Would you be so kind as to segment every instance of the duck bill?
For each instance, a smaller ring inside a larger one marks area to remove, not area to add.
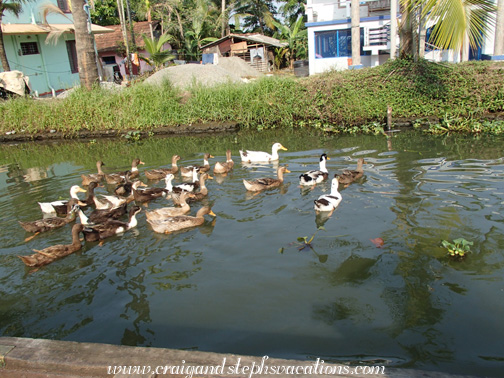
[[[207,214],[214,216],[216,216],[216,214],[212,211],[211,211]]]
[[[283,146],[283,145],[279,148],[286,151],[289,150]]]

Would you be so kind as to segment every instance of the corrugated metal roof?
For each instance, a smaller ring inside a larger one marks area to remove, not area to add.
[[[256,33],[246,34],[235,34],[231,33],[226,36],[219,39],[206,45],[201,47],[201,49],[207,48],[219,44],[227,39],[237,39],[266,45],[270,46],[279,47],[286,47],[287,44],[279,41],[278,39],[270,37],[260,34]]]
[[[60,31],[71,32],[73,33],[75,29],[73,24],[50,24],[50,26],[41,24],[5,24],[1,23],[2,32],[5,34],[47,34],[53,31]],[[96,34],[109,33],[114,31],[108,28],[97,25],[92,24],[92,32]]]

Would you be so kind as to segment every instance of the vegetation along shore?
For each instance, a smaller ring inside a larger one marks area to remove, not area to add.
[[[23,97],[0,102],[0,132],[6,141],[5,135],[36,135],[40,133],[54,133],[69,138],[88,133],[107,135],[146,133],[153,135],[159,128],[167,131],[179,128],[191,132],[191,125],[223,123],[228,130],[231,123],[241,128],[253,129],[307,127],[335,133],[344,132],[380,132],[386,125],[387,107],[391,107],[394,120],[405,120],[412,125],[427,125],[427,131],[434,133],[460,132],[501,134],[504,130],[504,64],[492,62],[474,62],[455,64],[436,64],[422,60],[416,63],[411,60],[398,59],[377,67],[346,71],[335,71],[306,78],[287,76],[265,77],[249,83],[228,83],[213,87],[194,86],[182,91],[167,82],[157,87],[139,82],[120,91],[111,91],[99,88],[89,91],[81,89],[64,98],[43,101]]]

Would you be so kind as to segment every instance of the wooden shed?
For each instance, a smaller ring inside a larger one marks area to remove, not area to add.
[[[203,54],[209,54],[216,53],[220,56],[227,57],[235,56],[244,60],[254,68],[261,72],[268,72],[272,70],[274,65],[275,48],[285,47],[287,45],[281,42],[277,39],[259,34],[255,33],[248,34],[230,34],[206,45],[201,47]]]

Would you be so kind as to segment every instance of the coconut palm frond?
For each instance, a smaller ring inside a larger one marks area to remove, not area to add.
[[[12,3],[0,2],[1,7],[0,8],[3,11],[8,11],[18,17],[22,10],[22,5],[19,3]]]
[[[41,9],[42,13],[43,24],[48,25],[50,25],[48,21],[47,20],[47,16],[52,14],[56,14],[64,16],[64,17],[73,22],[73,20],[68,17],[59,7],[53,4],[49,3],[45,3],[40,6],[40,11]]]
[[[49,3],[45,3],[40,6],[42,13],[43,26],[49,30],[49,34],[46,36],[45,43],[50,44],[56,45],[59,39],[64,33],[72,30],[71,26],[73,25],[73,20],[68,17],[60,8],[53,4]],[[52,27],[48,21],[47,22],[47,17],[52,14],[55,14],[63,16],[72,22],[72,24],[69,24],[67,28],[61,29]]]
[[[493,25],[495,24],[495,5],[489,0],[428,0],[423,9],[422,15],[436,22],[431,37],[432,44],[444,49],[453,49],[459,51],[462,47],[465,36],[468,35],[470,44],[473,48],[481,45],[484,36],[489,34]]]

